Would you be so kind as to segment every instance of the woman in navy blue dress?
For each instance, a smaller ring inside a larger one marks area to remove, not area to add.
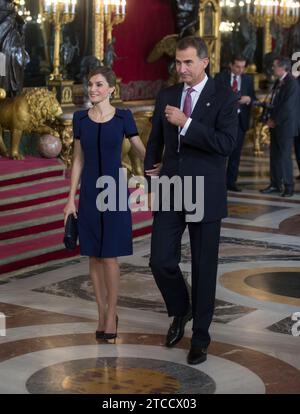
[[[127,110],[116,109],[110,103],[110,98],[115,90],[116,76],[111,69],[104,67],[97,67],[89,76],[88,90],[90,100],[93,105],[92,109],[75,112],[73,118],[73,131],[75,140],[73,162],[71,177],[71,187],[67,204],[64,210],[65,222],[69,214],[76,215],[75,197],[79,182],[81,182],[78,215],[79,241],[81,254],[89,257],[89,267],[98,307],[99,319],[96,335],[96,339],[115,339],[117,335],[117,318],[116,311],[120,272],[117,257],[132,255],[132,230],[131,215],[127,201],[128,193],[126,177],[122,169],[121,158],[123,137],[130,139],[133,148],[142,161],[145,154],[145,148],[138,135],[136,125],[131,112]],[[98,178],[107,179],[115,185],[100,185]],[[122,198],[123,204],[121,208],[119,202]],[[108,198],[114,202],[109,204]],[[104,209],[108,203],[110,208]]]

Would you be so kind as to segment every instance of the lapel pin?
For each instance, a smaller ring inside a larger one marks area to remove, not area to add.
[[[210,102],[207,102],[206,105],[208,108],[210,106]]]

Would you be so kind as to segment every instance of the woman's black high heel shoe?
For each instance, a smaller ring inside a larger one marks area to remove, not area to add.
[[[118,316],[116,316],[116,332],[114,333],[105,333],[104,331],[103,339],[109,342],[110,341],[112,340],[113,342],[111,343],[116,344],[117,333],[118,325]]]
[[[100,331],[96,330],[95,335],[96,339],[104,339],[104,331]]]

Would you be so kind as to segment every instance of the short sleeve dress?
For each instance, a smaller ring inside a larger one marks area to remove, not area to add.
[[[78,214],[78,224],[80,251],[81,255],[106,258],[132,255],[132,229],[131,212],[128,206],[128,195],[127,180],[122,167],[121,159],[122,145],[124,137],[130,138],[139,134],[136,125],[130,110],[116,109],[115,115],[111,120],[101,123],[94,122],[88,115],[88,110],[74,112],[73,118],[73,132],[75,140],[79,138],[84,156],[84,165],[81,176],[80,196]],[[98,180],[100,176],[104,182],[100,185]],[[109,209],[105,209],[105,205],[109,205]]]

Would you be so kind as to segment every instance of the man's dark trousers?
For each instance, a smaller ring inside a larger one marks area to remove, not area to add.
[[[241,126],[239,121],[238,133],[236,145],[235,149],[233,151],[229,157],[227,167],[227,187],[231,187],[236,185],[236,182],[238,177],[240,161],[241,154],[244,141],[246,132]]]
[[[186,223],[184,212],[169,211],[159,211],[154,214],[154,219],[152,233],[150,266],[157,284],[165,301],[169,316],[184,316],[187,312],[189,305],[189,294],[179,264],[181,260],[181,240],[184,229],[188,226],[191,246],[192,264],[192,293],[193,329],[192,346],[207,347],[211,341],[208,331],[212,320],[214,309],[217,268],[221,221],[208,222]]]
[[[293,191],[294,184],[293,183],[293,173],[292,154],[292,150],[294,142],[294,137],[289,138],[280,136],[275,128],[270,129],[271,138],[270,147],[270,163],[271,181],[271,185],[280,189],[283,184],[286,189]]]
[[[299,135],[294,138],[294,145],[296,160],[298,167],[300,173],[300,135]]]

